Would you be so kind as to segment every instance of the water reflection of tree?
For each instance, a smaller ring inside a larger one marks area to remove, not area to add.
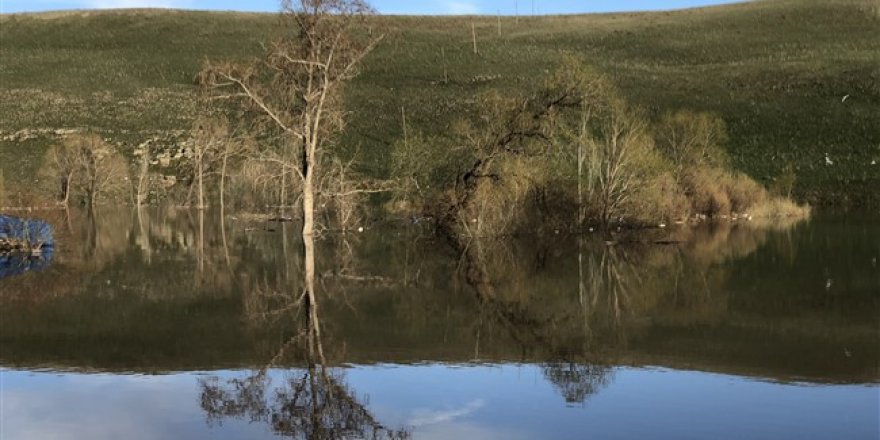
[[[322,358],[323,347],[318,334],[319,326],[306,317],[306,329],[282,347],[269,365],[245,378],[222,381],[216,377],[200,379],[201,394],[200,401],[209,423],[221,424],[225,419],[236,419],[256,423],[266,423],[277,435],[299,439],[399,439],[410,438],[407,431],[390,429],[378,422],[365,405],[355,396],[353,391],[346,383],[341,371],[330,368]],[[269,373],[271,367],[285,363],[289,356],[306,364],[304,368],[287,371],[279,383],[273,383],[273,378]]]
[[[276,435],[300,439],[401,439],[410,437],[407,431],[388,429],[376,420],[364,404],[357,399],[339,371],[334,371],[320,364],[310,363],[304,369],[288,371],[278,383],[274,383],[266,368],[246,378],[223,381],[216,377],[200,379],[201,394],[200,402],[210,424],[221,424],[226,419],[244,420],[253,423],[266,423]]]
[[[475,360],[479,359],[481,338],[484,327],[489,327],[490,335],[492,327],[499,327],[519,345],[524,356],[540,346],[553,353],[557,347],[554,329],[558,323],[555,315],[538,315],[527,301],[523,301],[523,296],[499,293],[497,289],[498,279],[495,275],[498,269],[511,276],[517,273],[511,249],[503,242],[478,240],[467,242],[461,246],[461,261],[459,266],[465,282],[475,293],[479,310],[474,328],[476,338],[474,354]]]
[[[359,361],[411,361],[421,359],[599,363],[631,362],[631,356],[658,356],[674,349],[689,356],[728,351],[735,341],[725,340],[710,349],[700,345],[700,331],[726,325],[745,325],[770,335],[779,328],[773,317],[796,315],[820,307],[811,295],[767,295],[766,278],[760,290],[729,288],[732,281],[749,280],[728,263],[787,237],[749,228],[749,224],[723,224],[669,231],[669,245],[635,244],[622,239],[614,246],[586,240],[578,253],[576,240],[509,240],[471,243],[472,261],[457,261],[455,251],[430,238],[387,241],[387,234],[354,234],[355,240],[324,239],[321,246],[317,286],[322,293],[323,321],[330,336],[339,336],[335,348],[347,346],[348,359]],[[71,209],[68,227],[55,228],[61,244],[55,262],[48,272],[0,281],[0,302],[12,305],[2,312],[6,328],[36,335],[34,346],[40,346],[45,333],[60,341],[78,334],[83,341],[94,341],[93,334],[124,335],[153,340],[157,353],[165,353],[164,333],[133,334],[135,328],[149,328],[147,322],[162,319],[183,329],[217,325],[211,318],[223,322],[225,335],[235,335],[233,344],[213,338],[216,347],[236,345],[240,350],[207,349],[198,356],[225,358],[225,365],[251,363],[274,356],[278,341],[295,332],[287,306],[299,307],[288,292],[301,293],[303,258],[289,224],[229,221],[228,239],[223,240],[223,224],[208,214],[201,234],[200,219],[191,210],[143,210],[89,213]],[[851,348],[861,322],[840,311],[840,323],[857,323],[852,328],[835,324],[836,340]],[[830,325],[824,321],[788,321],[804,341]],[[208,346],[198,331],[182,333],[175,345]],[[853,310],[873,310],[851,294],[835,300]],[[77,325],[60,325],[53,316],[78,312]],[[106,311],[106,300],[119,301],[101,320],[93,320],[94,310]],[[121,342],[119,349],[134,358],[142,353]],[[175,316],[180,311],[201,311],[182,321]],[[85,353],[107,350],[97,345],[76,350]],[[248,327],[239,326],[242,309],[248,313]],[[451,290],[451,278],[468,286]],[[284,322],[280,331],[265,321]],[[783,251],[774,251],[762,258],[777,258]],[[812,238],[796,234],[797,244]],[[759,258],[752,270],[761,275]],[[157,365],[168,361],[156,355]],[[51,357],[48,347],[41,355]]]
[[[594,364],[587,364],[571,362],[550,362],[543,365],[543,373],[546,379],[554,385],[569,404],[583,404],[589,396],[594,395],[613,381],[613,370],[607,366]]]
[[[473,241],[463,248],[461,270],[463,281],[477,295],[480,323],[497,325],[527,352],[533,349],[543,350],[540,357],[546,357],[590,354],[596,339],[616,335],[615,340],[624,340],[626,320],[636,312],[641,311],[647,298],[643,290],[646,274],[637,252],[627,248],[592,244],[578,249],[577,259],[577,284],[573,284],[570,277],[556,278],[544,273],[550,269],[520,264],[528,260],[516,256],[514,247],[505,242]],[[571,329],[583,330],[575,336],[581,339],[580,344],[573,340]],[[543,283],[536,286],[535,279],[540,279]]]
[[[409,438],[409,431],[389,429],[378,422],[345,382],[342,372],[329,366],[325,354],[322,337],[315,280],[315,243],[313,237],[307,235],[304,239],[304,252],[301,287],[301,293],[288,296],[286,300],[276,291],[271,294],[271,301],[266,303],[268,289],[255,296],[263,313],[246,315],[264,324],[286,317],[299,324],[296,333],[279,348],[266,366],[243,379],[232,379],[224,382],[216,377],[200,379],[201,405],[210,423],[219,423],[229,418],[265,423],[278,435],[298,439],[398,439]],[[286,365],[292,362],[305,366],[300,369],[287,371],[282,381],[275,385],[269,373],[273,367]]]
[[[528,300],[530,293],[518,292],[499,295],[497,287],[501,279],[509,281],[519,276],[528,276],[528,272],[510,263],[516,260],[512,255],[510,248],[502,243],[494,243],[477,240],[464,245],[462,256],[464,279],[476,294],[480,308],[478,316],[475,357],[479,357],[480,331],[487,321],[499,324],[504,330],[521,348],[523,354],[537,348],[544,350],[542,357],[550,360],[543,364],[542,370],[548,381],[555,385],[568,403],[584,403],[589,396],[597,392],[612,380],[611,369],[605,365],[588,361],[593,358],[589,344],[581,344],[582,351],[573,350],[568,342],[560,338],[560,329],[570,325],[575,320],[571,310],[549,310]],[[626,259],[613,249],[607,248],[602,250],[599,261],[588,266],[592,272],[589,287],[584,283],[582,263],[579,284],[579,297],[582,308],[585,335],[589,338],[590,321],[596,317],[589,314],[591,309],[599,309],[598,304],[606,304],[609,309],[604,312],[611,314],[617,323],[625,305],[627,292],[626,279],[622,273]],[[504,286],[514,289],[527,283],[508,283]],[[500,269],[504,278],[498,278],[492,273]],[[579,256],[579,264],[584,261]]]
[[[638,267],[627,249],[614,246],[599,245],[584,249],[581,243],[578,250],[578,300],[581,310],[585,344],[585,348],[591,344],[597,333],[614,335],[619,342],[626,340],[626,328],[621,323],[633,309],[634,295],[639,295],[635,290],[642,284],[643,280]]]

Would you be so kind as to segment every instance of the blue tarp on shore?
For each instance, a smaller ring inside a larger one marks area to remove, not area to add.
[[[24,219],[0,214],[0,239],[4,239],[20,241],[24,241],[28,243],[32,246],[40,245],[44,247],[52,247],[54,243],[52,227],[48,223],[38,220]]]
[[[0,214],[0,240],[27,242],[31,247],[40,248],[40,255],[34,255],[19,252],[10,254],[0,254],[0,279],[23,274],[30,271],[42,270],[51,264],[54,250],[54,240],[52,227],[44,221],[25,219]]]
[[[23,254],[16,254],[0,255],[0,280],[7,277],[17,276],[29,272],[42,270],[51,265],[53,256],[52,248],[45,248],[40,256],[34,256]]]

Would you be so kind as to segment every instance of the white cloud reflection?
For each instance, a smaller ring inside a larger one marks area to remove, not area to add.
[[[419,409],[415,410],[413,416],[407,424],[414,427],[420,427],[434,424],[450,422],[460,418],[465,417],[484,407],[486,402],[481,399],[477,399],[468,403],[463,407],[455,409],[443,410]]]

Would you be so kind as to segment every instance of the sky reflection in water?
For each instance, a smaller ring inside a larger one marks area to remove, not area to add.
[[[0,280],[0,439],[256,439],[307,433],[358,434],[376,428],[386,435],[418,438],[783,439],[880,439],[880,389],[878,385],[880,286],[880,220],[834,216],[772,229],[725,225],[662,233],[680,243],[672,246],[618,245],[572,240],[474,243],[463,256],[418,231],[377,231],[320,241],[317,254],[322,344],[329,372],[302,368],[317,357],[288,350],[285,342],[307,327],[297,314],[280,314],[301,289],[302,259],[291,225],[250,225],[182,211],[122,212],[59,219],[58,248],[51,267]],[[319,419],[309,418],[310,402],[323,404]]]
[[[436,439],[463,438],[497,439],[574,438],[664,438],[673,439],[738,438],[761,439],[837,439],[845,426],[848,440],[875,439],[878,434],[878,390],[877,386],[785,384],[726,375],[655,368],[615,367],[607,385],[578,404],[567,403],[557,387],[546,379],[544,367],[532,365],[449,366],[436,364],[416,366],[372,366],[346,369],[346,381],[367,401],[374,415],[388,425],[412,428],[413,438]],[[113,439],[152,440],[172,438],[216,438],[220,439],[275,438],[267,425],[231,418],[208,424],[199,403],[199,380],[212,375],[224,380],[246,377],[248,372],[230,371],[150,376],[130,375],[35,373],[4,370],[3,375],[3,439]],[[273,370],[270,374],[274,384],[293,372]]]

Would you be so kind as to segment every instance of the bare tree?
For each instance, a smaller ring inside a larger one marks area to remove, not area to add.
[[[281,437],[299,439],[363,439],[386,440],[409,439],[412,433],[405,429],[393,429],[382,424],[356,396],[340,372],[329,367],[324,357],[316,311],[307,311],[301,321],[305,328],[277,350],[269,364],[242,379],[233,379],[222,382],[217,376],[200,379],[200,403],[209,424],[220,423],[225,419],[239,419],[268,425],[274,433]],[[274,383],[269,375],[269,369],[293,358],[305,362],[305,368],[290,371],[282,380]]]
[[[76,171],[76,155],[70,143],[63,142],[51,148],[50,148],[46,155],[46,159],[44,163],[48,169],[42,170],[46,178],[52,182],[52,190],[55,194],[60,204],[64,206],[69,206],[70,195],[73,181]]]
[[[221,179],[220,177],[221,199],[229,156],[237,149],[232,144],[236,143],[231,135],[227,121],[221,118],[202,117],[196,121],[193,132],[192,157],[193,175],[197,189],[198,197],[197,208],[204,210],[207,206],[205,191],[205,180],[210,174],[214,174],[216,168],[220,167]]]
[[[150,179],[149,168],[150,155],[149,148],[146,148],[140,152],[140,158],[138,164],[138,175],[136,185],[136,193],[134,199],[135,205],[139,207],[146,204],[149,196]]]
[[[618,103],[600,130],[600,139],[593,144],[594,148],[588,155],[590,161],[598,172],[593,177],[595,181],[594,201],[598,204],[599,218],[603,227],[607,227],[613,219],[622,213],[627,203],[633,195],[638,184],[644,181],[641,174],[642,160],[653,151],[653,142],[647,131],[647,126],[643,119],[631,113],[622,103]]]
[[[727,165],[728,159],[726,151],[723,147],[727,139],[727,133],[726,126],[723,120],[708,113],[697,113],[689,111],[680,111],[665,114],[655,130],[658,150],[668,158],[673,166],[673,172],[677,178],[681,178],[686,169],[691,169],[702,166],[723,167]]]
[[[263,58],[245,65],[215,64],[206,66],[201,76],[203,83],[216,93],[214,97],[235,99],[242,103],[261,124],[264,132],[279,135],[281,149],[288,153],[282,156],[296,165],[291,167],[302,183],[302,196],[303,236],[315,234],[315,204],[322,154],[342,129],[344,124],[341,97],[343,86],[356,75],[359,64],[381,39],[372,37],[356,28],[357,20],[373,12],[364,0],[283,0],[281,6],[287,32],[285,36],[267,45],[267,50]]]
[[[65,206],[69,204],[71,193],[76,195],[90,206],[104,201],[122,198],[129,184],[128,167],[125,159],[99,136],[94,134],[77,134],[69,137],[49,150],[47,154],[46,168],[42,172],[44,179],[54,182],[52,191],[57,195],[60,203]],[[54,187],[57,182],[60,187]]]

